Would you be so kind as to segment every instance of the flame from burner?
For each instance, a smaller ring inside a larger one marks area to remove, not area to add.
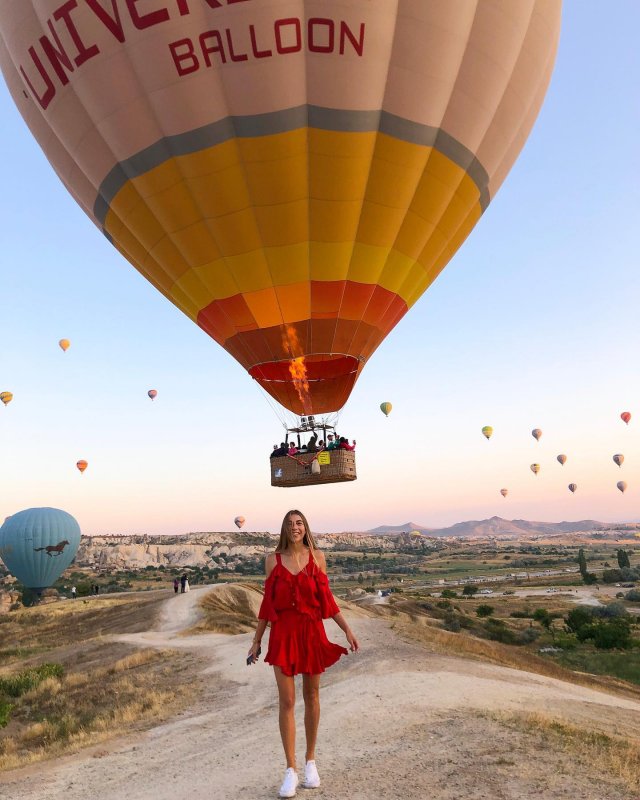
[[[297,355],[302,352],[302,347],[296,330],[292,325],[287,325],[283,334],[283,347],[290,352],[292,356],[288,366],[289,371],[296,391],[305,414],[313,413],[313,409],[309,392],[309,383],[307,379],[307,372],[304,355]]]

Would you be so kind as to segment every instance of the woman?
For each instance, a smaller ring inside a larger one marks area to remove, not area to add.
[[[264,596],[258,616],[259,620],[248,658],[256,662],[267,622],[271,622],[268,652],[264,660],[273,666],[279,695],[279,724],[287,766],[279,797],[284,798],[294,797],[298,783],[295,752],[295,721],[294,717],[295,695],[294,675],[303,673],[306,745],[304,788],[318,788],[320,781],[315,762],[315,748],[320,711],[319,700],[320,674],[348,651],[327,639],[322,620],[331,617],[344,632],[352,652],[359,650],[359,644],[337,605],[329,587],[324,554],[318,550],[306,519],[300,511],[292,510],[285,515],[276,552],[267,556],[265,565],[266,579]]]

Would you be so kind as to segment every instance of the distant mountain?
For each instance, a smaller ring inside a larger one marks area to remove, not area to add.
[[[389,534],[396,534],[416,530],[429,536],[438,537],[471,537],[512,536],[528,536],[533,535],[590,531],[602,527],[604,523],[593,520],[584,520],[573,522],[566,521],[555,523],[521,520],[508,520],[496,516],[485,520],[474,520],[461,522],[446,528],[437,529],[424,527],[412,522],[397,526],[383,525],[367,532],[378,535]]]

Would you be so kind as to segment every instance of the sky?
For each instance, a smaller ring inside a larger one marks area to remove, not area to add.
[[[13,391],[14,401],[0,409],[0,518],[32,506],[54,506],[75,515],[84,534],[167,534],[232,530],[235,515],[246,516],[245,531],[277,530],[287,509],[301,508],[317,532],[359,530],[411,521],[433,528],[493,516],[551,521],[589,519],[613,522],[640,520],[640,378],[638,345],[640,166],[638,157],[640,54],[637,45],[640,5],[634,0],[569,0],[565,3],[558,58],[545,103],[526,145],[496,197],[456,256],[371,358],[340,417],[339,432],[357,440],[357,482],[293,489],[271,488],[268,455],[274,442],[282,440],[282,423],[263,393],[237,362],[150,285],[110,246],[63,188],[28,131],[0,81],[0,145],[3,155],[3,190],[0,194],[0,391]],[[388,419],[378,409],[382,400],[394,404]],[[484,424],[495,428],[490,442],[480,434]],[[84,475],[75,468],[79,458],[90,462]],[[611,460],[614,453],[626,455],[621,469]],[[57,345],[62,337],[72,341],[66,354]],[[619,418],[624,410],[634,415],[628,427]],[[544,431],[539,443],[530,435],[533,427]],[[564,468],[555,459],[560,452],[569,456]],[[620,479],[629,485],[624,495],[615,486]],[[152,387],[159,392],[153,403],[146,394]],[[533,462],[542,466],[536,477],[529,468]]]

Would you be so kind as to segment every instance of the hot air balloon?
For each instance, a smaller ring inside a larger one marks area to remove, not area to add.
[[[147,393],[150,399],[153,400],[154,400],[158,393],[157,390],[153,389],[150,389]]]
[[[392,404],[389,402],[384,402],[380,404],[380,409],[385,416],[388,417],[392,409]]]
[[[626,491],[627,487],[627,483],[624,481],[618,481],[616,485],[620,492],[624,493]]]
[[[542,433],[541,429],[533,429],[531,433],[534,438],[538,441],[539,441],[542,435]]]
[[[540,465],[536,463],[530,465],[530,468],[532,472],[536,475],[539,473],[540,469]]]
[[[577,489],[577,484],[573,483],[572,483],[568,485],[568,489],[574,494]]]
[[[557,457],[558,462],[562,465],[563,465],[563,467],[567,460],[567,456],[564,454],[559,454]]]
[[[79,460],[76,465],[78,470],[82,473],[87,469],[88,463],[86,460]]]
[[[490,426],[484,426],[482,429],[482,433],[488,441],[490,439],[493,433],[493,428]]]
[[[627,411],[620,413],[620,415],[621,419],[628,425],[631,418],[631,413]]]
[[[501,495],[505,498],[506,498],[508,493],[508,489],[504,488],[500,490]]]
[[[333,412],[344,406],[363,367],[379,345],[450,261],[495,195],[524,144],[539,111],[552,73],[560,27],[561,0],[492,0],[392,2],[301,1],[144,3],[90,3],[61,5],[60,0],[25,0],[3,4],[0,22],[0,64],[13,99],[61,180],[107,238],[151,283],[225,349],[283,406],[299,415]]]
[[[624,462],[624,455],[622,454],[615,454],[613,457],[613,461],[620,467],[621,467],[623,462]]]
[[[12,393],[7,391],[2,391],[4,392],[0,392],[0,401],[6,406],[10,403],[13,398],[13,394]]]
[[[242,516],[237,516],[233,519],[235,524],[239,529],[243,527],[245,523],[245,518]]]
[[[15,513],[6,519],[0,530],[0,556],[12,574],[28,588],[39,591],[51,585],[73,561],[80,542],[81,534],[77,521],[65,511],[53,508],[32,508]]]
[[[70,341],[67,339],[60,339],[58,343],[61,349],[65,352],[70,346]]]

